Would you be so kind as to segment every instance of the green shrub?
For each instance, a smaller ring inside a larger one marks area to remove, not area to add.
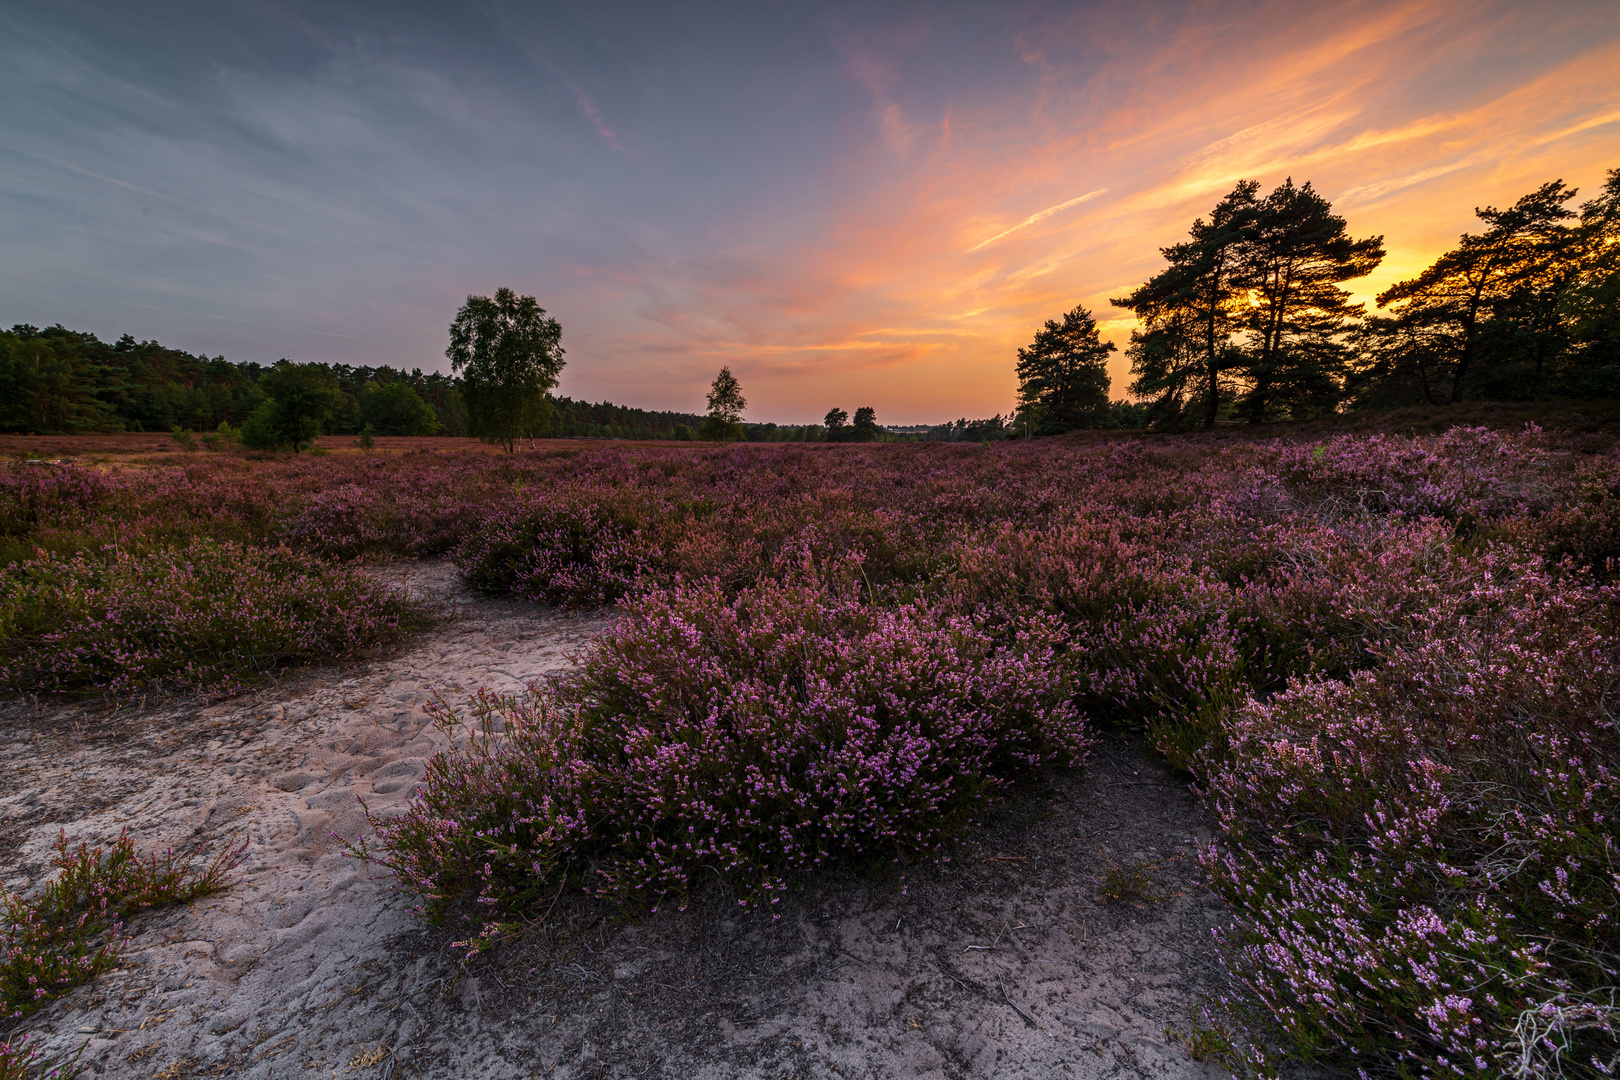
[[[177,547],[158,546],[137,551],[114,548],[63,556],[45,552],[0,571],[0,686],[16,691],[125,691],[151,687],[193,688],[230,686],[288,662],[337,659],[362,655],[429,621],[424,607],[354,570],[283,548],[265,549],[199,539]]]
[[[227,847],[200,871],[171,851],[141,857],[125,830],[108,851],[82,842],[74,850],[63,831],[54,845],[57,874],[35,897],[21,897],[0,888],[0,1001],[0,1019],[17,1019],[114,966],[128,939],[120,933],[127,920],[145,911],[220,891],[229,886],[228,875],[245,857],[246,841]]]

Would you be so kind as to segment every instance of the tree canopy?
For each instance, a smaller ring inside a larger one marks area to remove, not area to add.
[[[1563,294],[1576,279],[1574,232],[1565,222],[1577,215],[1563,205],[1577,194],[1560,180],[1548,183],[1503,211],[1490,206],[1475,213],[1489,227],[1479,234],[1463,234],[1458,243],[1416,277],[1395,283],[1378,296],[1378,304],[1394,313],[1386,329],[1402,344],[1387,355],[1392,367],[1414,366],[1424,375],[1420,380],[1429,401],[1462,402],[1472,382],[1491,378],[1481,367],[1494,361],[1497,368],[1514,359],[1530,359],[1535,370],[1513,381],[1541,381],[1549,354],[1565,347],[1557,314]]]
[[[503,286],[491,297],[470,295],[451,325],[446,356],[463,379],[463,392],[475,434],[512,452],[518,439],[547,434],[553,412],[549,392],[556,384],[564,363],[560,324],[539,306],[534,296],[522,296]]]
[[[863,442],[875,441],[881,436],[881,429],[877,422],[875,407],[869,406],[857,407],[852,424],[853,440]]]
[[[1574,210],[1575,189],[1552,180],[1504,209],[1475,209],[1484,229],[1464,236],[1420,274],[1392,285],[1376,298],[1382,311],[1369,317],[1344,286],[1372,272],[1384,258],[1383,237],[1353,238],[1345,221],[1312,186],[1287,180],[1263,197],[1254,181],[1240,181],[1205,218],[1194,220],[1188,240],[1162,249],[1167,267],[1114,304],[1136,314],[1140,323],[1127,350],[1134,379],[1129,389],[1154,427],[1210,427],[1219,421],[1299,419],[1338,409],[1366,409],[1427,402],[1609,396],[1620,392],[1620,170],[1610,170],[1600,194]]]
[[[376,434],[391,436],[409,436],[430,435],[436,433],[442,426],[434,411],[408,383],[402,380],[395,380],[383,383],[369,383],[360,396],[360,413],[362,421],[371,427]]]
[[[1247,385],[1242,404],[1250,423],[1262,423],[1270,414],[1307,415],[1336,407],[1348,358],[1343,338],[1352,320],[1361,314],[1363,305],[1353,304],[1342,283],[1371,274],[1384,257],[1382,237],[1352,240],[1344,219],[1331,213],[1331,205],[1307,183],[1297,189],[1290,178],[1259,202],[1240,245],[1238,282],[1249,291],[1246,316],[1241,319],[1248,338],[1241,370]]]
[[[700,433],[702,438],[725,442],[743,438],[746,432],[741,420],[746,404],[738,381],[727,366],[723,366],[715,378],[707,395],[708,414],[702,425]]]
[[[1113,343],[1102,343],[1093,314],[1082,305],[1077,305],[1059,320],[1047,320],[1030,346],[1018,349],[1019,404],[1024,423],[1040,434],[1054,434],[1076,429],[1105,425],[1109,410],[1107,357],[1117,349]]]
[[[324,424],[341,406],[343,398],[332,371],[322,365],[293,363],[284,359],[259,378],[259,387],[267,396],[243,424],[242,433],[243,444],[256,449],[292,449],[295,453],[310,446]]]
[[[1210,429],[1233,389],[1229,373],[1243,363],[1231,340],[1247,313],[1243,302],[1246,282],[1245,247],[1259,213],[1258,182],[1242,181],[1212,209],[1208,223],[1202,217],[1193,221],[1189,240],[1160,250],[1169,266],[1131,294],[1109,302],[1135,313],[1144,327],[1133,334],[1129,351],[1136,380],[1131,389],[1134,396],[1156,398],[1154,412],[1177,417],[1189,409],[1194,421]]]

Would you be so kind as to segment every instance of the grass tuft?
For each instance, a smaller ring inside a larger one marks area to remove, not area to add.
[[[122,931],[128,919],[150,910],[221,891],[229,886],[229,874],[245,858],[246,840],[230,845],[200,868],[171,850],[141,856],[125,829],[110,848],[71,845],[64,830],[54,844],[56,876],[32,897],[0,892],[0,1020],[16,1020],[115,966],[128,940]]]

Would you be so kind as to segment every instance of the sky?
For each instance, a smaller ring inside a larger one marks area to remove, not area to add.
[[[579,399],[700,413],[714,372],[730,365],[758,422],[814,423],[831,407],[874,406],[882,423],[914,425],[1011,411],[1016,353],[1045,321],[1084,303],[1122,350],[1112,361],[1113,397],[1125,397],[1130,317],[1109,304],[1162,267],[1159,254],[1239,180],[1312,182],[1359,235],[1384,235],[1389,257],[1354,289],[1361,300],[1420,270],[1474,224],[1474,207],[1507,204],[1553,178],[1592,194],[1620,158],[1620,4],[1612,0],[1375,2],[799,3],[590,3],[120,2],[10,0],[0,7],[0,289],[0,323],[54,324],[264,364],[279,359],[446,369],[447,326],[466,297],[508,286],[535,297],[562,324],[567,363],[558,392]]]

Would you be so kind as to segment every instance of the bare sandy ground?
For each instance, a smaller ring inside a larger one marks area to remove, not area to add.
[[[597,905],[564,897],[545,922],[499,950],[467,960],[449,945],[457,929],[427,927],[378,871],[344,857],[338,839],[366,831],[355,796],[385,815],[408,799],[427,759],[448,744],[422,711],[432,686],[454,701],[480,686],[507,692],[560,667],[606,620],[465,594],[444,563],[391,567],[407,586],[459,602],[460,615],[390,659],[291,676],[226,704],[103,711],[8,705],[0,717],[0,874],[13,890],[39,885],[59,827],[75,840],[108,841],[127,825],[143,850],[249,841],[249,860],[231,891],[138,921],[124,965],[25,1021],[55,1058],[80,1050],[89,1075],[113,1077],[874,1077],[1214,1077],[1225,1073],[1193,1061],[1166,1029],[1186,1027],[1197,994],[1217,985],[1207,942],[1221,909],[1192,885],[1191,843],[1207,834],[1185,789],[1118,741],[1104,740],[1088,767],[998,810],[948,862],[882,880],[833,874],[787,900],[778,918],[740,908],[716,886],[687,909],[631,924]],[[1151,896],[1134,905],[1104,902],[1097,882],[1110,863],[1151,864]]]

